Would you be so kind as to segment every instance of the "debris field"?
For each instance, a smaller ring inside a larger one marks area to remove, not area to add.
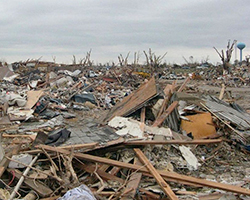
[[[14,63],[10,66],[1,66],[0,85],[0,134],[0,199],[27,199],[59,200],[82,199],[93,200],[138,199],[142,200],[171,199],[215,200],[220,199],[249,199],[250,195],[250,107],[249,66],[239,66],[234,68],[232,74],[220,74],[217,67],[204,69],[197,69],[192,73],[180,72],[176,76],[168,76],[172,73],[159,71],[150,76],[140,73],[134,73],[133,68],[127,65],[118,69],[114,67],[108,69],[88,68],[77,65],[73,66],[61,66],[45,62],[30,61]]]

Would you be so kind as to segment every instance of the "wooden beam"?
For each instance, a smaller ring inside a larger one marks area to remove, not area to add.
[[[189,182],[191,186],[192,185],[200,185],[204,186],[223,190],[240,194],[249,195],[250,197],[250,190],[237,186],[221,183],[210,181],[203,179],[193,177],[179,174],[174,172],[170,172],[158,170],[159,174],[166,179],[171,179],[171,181],[174,181],[178,183],[182,183],[188,185]],[[126,163],[114,160],[96,156],[80,153],[74,153],[73,155],[79,159],[87,160],[89,161],[107,164],[109,165],[116,166],[123,168],[129,168],[127,169],[137,170],[144,173],[149,173],[148,168],[137,165],[128,163]],[[42,148],[43,148],[48,151],[61,153],[64,154],[70,154],[71,152],[66,150],[60,149],[56,147],[53,147],[45,145],[39,145],[41,149]]]
[[[2,134],[2,137],[5,138],[15,138],[19,137],[24,138],[30,138],[33,142],[35,140],[36,136],[37,135],[27,135],[21,134],[23,135],[12,134],[14,135],[10,134]]]
[[[59,148],[69,150],[74,149],[89,148],[93,148],[97,146],[98,144],[98,142],[93,143],[82,144],[78,144],[70,145],[57,147]]]
[[[144,140],[128,141],[123,143],[123,144],[128,145],[159,145],[174,144],[178,144],[182,145],[191,144],[200,145],[211,144],[220,143],[224,140],[220,139],[204,139],[202,140],[169,140],[160,141],[154,140]]]
[[[157,117],[157,118],[153,124],[152,126],[155,127],[160,126],[164,121],[171,113],[175,108],[178,104],[178,101],[174,101],[161,116]]]
[[[188,76],[186,79],[178,90],[178,92],[182,92],[188,82],[189,82],[190,78]]]
[[[165,97],[162,103],[162,105],[158,113],[157,118],[158,118],[162,115],[166,108],[169,101],[169,98],[167,97]]]
[[[145,127],[145,121],[146,107],[144,106],[143,108],[142,106],[140,118],[141,124],[140,123],[140,128],[144,133]]]
[[[122,169],[119,167],[114,167],[108,172],[110,173],[108,174],[115,175]]]
[[[87,165],[77,164],[78,168],[82,169],[88,172],[89,173],[94,173],[96,171],[99,176],[106,180],[111,180],[116,181],[122,184],[124,183],[124,180],[123,179],[116,176],[108,173],[104,171],[99,169],[98,167],[97,171],[95,165],[91,164]]]
[[[139,190],[142,194],[146,194],[146,196],[150,198],[152,200],[157,200],[161,199],[161,196],[157,194],[155,194],[143,188],[140,188]]]
[[[141,180],[142,174],[143,173],[137,172],[135,173],[133,173],[129,179],[125,189],[122,196],[121,200],[127,200],[134,199],[134,198],[136,194],[137,189],[139,186]],[[138,165],[142,165],[140,161],[136,158],[134,159],[134,163]]]
[[[162,177],[150,162],[140,149],[134,149],[135,152],[137,156],[142,163],[142,164],[146,165],[147,168],[152,175],[156,180],[159,185],[166,195],[172,200],[178,200],[178,198],[174,193],[170,187],[165,181]]]

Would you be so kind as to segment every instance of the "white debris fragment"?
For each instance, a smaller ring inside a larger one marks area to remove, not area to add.
[[[140,128],[140,124],[127,118],[117,116],[110,121],[109,121],[108,125],[114,128],[121,128],[116,133],[121,136],[127,135],[127,134],[131,135],[135,137],[142,138],[143,136],[143,132]]]
[[[192,153],[188,147],[181,145],[183,146],[179,146],[179,150],[181,151],[182,155],[186,161],[187,161],[189,170],[197,170],[199,165],[198,161],[194,154]]]

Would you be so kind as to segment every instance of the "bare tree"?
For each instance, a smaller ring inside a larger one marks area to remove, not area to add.
[[[153,74],[160,65],[164,57],[166,56],[167,52],[161,56],[155,56],[157,55],[153,52],[152,52],[151,48],[149,48],[149,52],[148,53],[145,51],[143,51],[146,58],[147,66],[149,66],[151,70],[151,74]]]
[[[189,65],[190,64],[187,59],[183,56],[182,56],[185,62]]]
[[[75,55],[73,55],[72,64],[75,65],[76,63],[76,59]]]
[[[201,63],[208,63],[209,59],[209,55],[208,54],[206,58],[202,58]]]
[[[52,59],[55,64],[56,62],[56,56],[52,56]]]
[[[138,52],[135,52],[134,55],[134,64],[133,62],[134,67],[138,66],[139,62],[140,54],[139,50]]]
[[[230,66],[231,68],[230,62],[230,58],[231,60],[232,53],[234,49],[234,45],[235,45],[237,41],[235,39],[232,43],[231,45],[230,42],[231,44],[230,40],[229,39],[226,52],[226,56],[223,50],[221,50],[221,54],[217,49],[218,48],[213,47],[216,51],[217,53],[220,57],[223,65],[223,69],[227,71],[228,73],[230,70]]]
[[[85,57],[80,59],[79,62],[80,65],[85,66],[92,66],[93,64],[93,60],[92,62],[90,58],[91,54],[91,51],[93,50],[89,49],[91,50],[87,52]]]
[[[128,52],[126,57],[124,58],[121,53],[118,57],[118,58],[120,66],[125,66],[126,67],[128,63],[128,59],[130,52]]]

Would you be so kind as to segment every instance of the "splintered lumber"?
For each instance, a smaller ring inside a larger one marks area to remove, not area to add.
[[[140,127],[143,132],[144,132],[145,126],[145,119],[146,107],[143,107],[141,110],[141,114],[140,119],[141,123]]]
[[[5,138],[19,138],[17,137],[26,138],[30,138],[33,142],[35,140],[36,136],[37,135],[23,135],[9,134],[2,134],[2,137]]]
[[[181,175],[177,173],[173,172],[169,172],[165,171],[157,170],[162,177],[166,180],[170,180],[174,182],[181,183],[188,185],[200,185],[223,190],[240,194],[249,195],[250,197],[250,190],[237,186],[235,186],[227,184],[215,182],[202,179],[184,175]],[[79,159],[87,160],[93,162],[102,163],[110,165],[139,171],[145,173],[149,173],[148,169],[145,167],[140,166],[135,164],[126,163],[110,159],[92,155],[80,153],[74,153],[73,156]],[[56,147],[52,147],[47,145],[39,145],[38,148],[43,148],[48,151],[52,152],[56,152],[69,155],[71,152],[66,150],[60,149]]]
[[[113,167],[109,172],[109,174],[115,175],[122,169],[119,167]]]
[[[30,109],[35,106],[35,105],[38,101],[40,98],[41,97],[44,95],[44,91],[40,90],[36,91],[31,90],[27,92],[27,104],[26,102],[25,108],[29,108]]]
[[[124,182],[124,180],[123,179],[116,176],[108,173],[102,170],[99,169],[101,168],[96,169],[96,166],[92,164],[86,165],[81,164],[77,164],[78,168],[82,169],[88,172],[88,173],[92,173],[91,174],[95,172],[101,177],[106,180],[111,180],[116,181],[123,184]]]
[[[140,161],[147,167],[149,171],[156,180],[159,185],[166,195],[172,200],[176,200],[178,199],[177,197],[172,190],[169,185],[165,181],[162,177],[150,162],[140,149],[134,149],[135,152]]]
[[[168,103],[169,99],[168,97],[165,97],[159,112],[158,113],[157,118],[161,116],[164,111],[165,110]]]
[[[145,199],[148,199],[148,197],[152,200],[157,200],[161,199],[161,196],[152,192],[149,191],[143,188],[140,188],[139,191],[143,194],[145,194],[147,198]]]
[[[178,92],[182,92],[188,82],[189,82],[190,78],[188,76],[186,79],[178,90]]]
[[[220,139],[208,139],[198,140],[198,139],[196,140],[164,140],[160,141],[154,140],[146,140],[128,141],[123,143],[123,144],[128,145],[158,145],[173,144],[177,144],[184,145],[189,144],[200,145],[211,144],[220,143],[224,140]]]
[[[78,144],[70,145],[57,147],[59,148],[68,150],[75,149],[89,148],[93,148],[97,146],[99,144],[97,142],[93,143],[82,144]]]
[[[103,121],[105,124],[108,120],[109,121],[115,117],[116,116],[127,116],[132,113],[144,106],[145,104],[146,103],[153,98],[158,95],[156,86],[155,79],[153,76],[149,81],[145,83],[135,91],[129,95],[125,97],[122,101],[115,105],[105,117]]]
[[[138,172],[134,173],[133,173],[129,179],[124,192],[122,193],[127,195],[122,195],[123,197],[122,196],[121,200],[125,200],[134,199],[134,197],[136,194],[137,189],[139,186],[141,180],[142,174],[143,173]],[[135,157],[134,162],[135,164],[140,165],[141,165],[141,162],[136,158]]]
[[[160,126],[164,121],[171,113],[176,107],[178,105],[178,101],[174,101],[161,116],[157,117],[157,118],[152,126],[155,127]]]

